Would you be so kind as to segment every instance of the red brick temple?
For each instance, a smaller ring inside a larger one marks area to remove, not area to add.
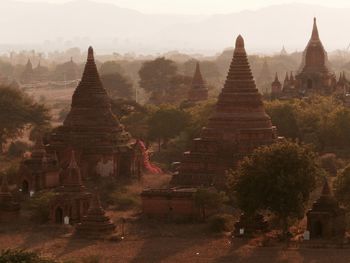
[[[204,80],[201,73],[200,68],[199,62],[197,62],[195,72],[192,81],[192,85],[190,90],[189,91],[188,95],[188,99],[191,103],[192,102],[204,101],[208,99],[208,90],[207,88]]]
[[[109,176],[130,176],[133,172],[133,160],[134,156],[133,145],[130,134],[125,131],[123,126],[119,122],[116,116],[112,113],[110,99],[101,82],[96,66],[92,47],[89,47],[87,60],[82,78],[72,97],[71,108],[62,126],[57,127],[52,133],[50,137],[49,145],[47,146],[48,152],[56,153],[61,165],[68,162],[67,157],[69,155],[68,148],[75,150],[77,161],[82,171],[83,177],[90,176],[100,176],[104,177]]]
[[[278,78],[278,76],[277,72],[276,72],[274,81],[271,84],[271,98],[274,99],[280,97],[282,90],[282,85]]]
[[[115,226],[113,222],[105,214],[105,212],[101,206],[98,194],[94,194],[88,211],[86,215],[82,218],[81,223],[77,224],[76,229],[76,233],[78,236],[85,237],[96,238],[108,236],[114,232]]]
[[[29,158],[25,158],[21,161],[18,173],[18,180],[17,184],[20,191],[25,195],[29,195],[30,192],[36,192],[43,189],[53,188],[59,186],[59,173],[60,169],[57,158],[55,153],[48,154],[45,149],[45,147],[41,139],[38,139],[31,154]]]
[[[87,213],[90,203],[91,195],[83,185],[80,170],[76,161],[74,151],[71,151],[70,157],[70,161],[68,167],[63,170],[61,175],[62,179],[61,185],[56,189],[55,196],[52,201],[50,205],[50,222],[58,224],[62,224],[65,222],[65,218],[68,218],[68,222],[71,224],[81,222],[82,217]]]
[[[257,90],[247,57],[244,45],[244,41],[242,37],[238,35],[233,57],[225,84],[219,96],[215,111],[209,119],[208,125],[202,129],[201,137],[194,139],[190,151],[184,153],[183,159],[179,169],[179,173],[174,175],[172,181],[172,185],[181,186],[206,186],[219,184],[223,183],[226,170],[234,167],[236,162],[259,146],[273,143],[277,139],[276,128],[272,125],[270,117],[266,113],[263,104],[261,95]]]
[[[346,224],[345,209],[339,207],[338,203],[332,194],[327,180],[326,178],[324,184],[320,198],[313,204],[311,209],[307,213],[307,229],[310,233],[310,239],[318,239],[323,238],[327,239],[332,238],[343,238],[345,234],[346,230]]]

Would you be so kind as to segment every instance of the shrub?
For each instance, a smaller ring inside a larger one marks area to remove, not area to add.
[[[13,250],[10,249],[6,250],[2,250],[0,256],[0,263],[51,263],[58,263],[55,261],[50,259],[46,259],[41,257],[35,252],[30,252],[22,250]]]
[[[221,215],[214,215],[209,219],[208,224],[210,231],[217,233],[219,232],[228,231],[230,230],[229,223],[229,219],[227,216]]]
[[[118,209],[125,210],[139,206],[140,202],[139,198],[136,196],[132,194],[125,192],[115,191],[117,192],[113,192],[110,196],[110,200],[113,205],[117,206]]]
[[[49,209],[50,203],[52,200],[55,194],[53,192],[47,191],[43,191],[35,194],[29,201],[29,209],[31,210],[32,214],[32,219],[36,222],[40,223],[44,223],[48,221],[49,217]]]
[[[82,260],[82,263],[99,263],[100,261],[100,256],[98,255],[90,255],[86,257],[85,256]]]

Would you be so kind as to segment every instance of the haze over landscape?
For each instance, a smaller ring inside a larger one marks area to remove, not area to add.
[[[34,48],[41,51],[61,50],[76,46],[82,48],[92,44],[99,53],[117,53],[133,52],[137,54],[154,54],[174,50],[189,53],[215,54],[232,45],[233,40],[240,32],[247,40],[247,47],[251,52],[266,53],[278,52],[284,45],[288,51],[302,50],[309,37],[311,27],[312,17],[317,16],[323,42],[328,51],[347,48],[350,42],[348,30],[344,30],[341,25],[350,24],[350,6],[344,1],[340,1],[343,8],[335,7],[330,4],[322,6],[310,1],[304,1],[300,3],[292,3],[277,1],[267,1],[264,6],[253,1],[248,1],[233,8],[229,8],[228,4],[222,1],[222,7],[227,7],[225,12],[220,8],[213,9],[210,13],[210,5],[206,2],[192,1],[188,6],[188,11],[183,1],[173,5],[173,11],[164,8],[164,4],[152,8],[152,4],[157,6],[160,1],[151,1],[148,8],[145,4],[141,5],[140,10],[135,9],[135,1],[110,1],[106,3],[99,1],[60,1],[42,2],[5,0],[0,2],[0,10],[7,10],[0,15],[0,52],[4,53],[12,50],[29,49]],[[198,11],[194,8],[198,4]],[[121,6],[131,6],[127,8]]]

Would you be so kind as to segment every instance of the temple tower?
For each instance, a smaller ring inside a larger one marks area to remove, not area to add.
[[[317,201],[313,204],[312,208],[307,213],[307,229],[310,233],[310,239],[329,238],[343,238],[345,234],[346,226],[345,214],[345,210],[339,207],[338,203],[333,196],[330,189],[327,179],[325,179],[321,195]]]
[[[73,148],[76,152],[77,161],[82,170],[83,179],[86,176],[130,176],[132,172],[133,145],[130,134],[125,131],[123,126],[119,122],[117,118],[112,112],[110,99],[101,82],[94,59],[94,54],[91,46],[88,51],[88,55],[87,60],[82,78],[72,97],[71,109],[62,125],[57,128],[52,132],[48,148],[49,152],[57,152],[58,158],[61,164],[68,163],[67,157],[69,156],[68,148]]]
[[[101,206],[100,200],[98,194],[94,194],[88,211],[86,215],[82,218],[81,222],[76,227],[76,231],[77,235],[84,237],[89,237],[93,238],[104,237],[113,233],[115,226],[111,220],[105,214],[105,212]]]
[[[192,81],[192,85],[190,90],[189,91],[188,96],[188,100],[192,102],[204,101],[208,99],[208,90],[207,88],[204,80],[201,73],[200,68],[199,62],[197,62],[195,72]]]
[[[236,42],[233,58],[230,67],[225,84],[219,96],[215,111],[209,119],[208,125],[202,129],[201,137],[193,140],[191,150],[185,153],[178,174],[174,175],[172,182],[173,185],[182,186],[195,186],[204,185],[221,184],[224,179],[225,170],[234,167],[235,163],[244,156],[252,152],[256,147],[267,144],[273,143],[276,139],[276,129],[272,125],[270,117],[265,112],[261,96],[256,87],[247,57],[242,36],[238,36]]]
[[[277,72],[276,72],[274,81],[271,84],[271,97],[272,99],[277,98],[279,97],[282,91],[282,85],[278,78],[278,76]]]
[[[300,67],[300,72],[296,76],[297,84],[299,92],[303,95],[316,94],[314,93],[327,95],[332,93],[334,89],[336,82],[335,76],[329,69],[327,65],[328,61],[327,54],[319,37],[319,34],[316,22],[316,18],[314,18],[313,27],[311,37],[304,51],[302,63]]]

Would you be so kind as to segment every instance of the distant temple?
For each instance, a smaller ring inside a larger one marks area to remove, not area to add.
[[[316,22],[316,18],[314,18],[313,27],[311,37],[303,53],[303,59],[298,73],[294,78],[292,74],[288,79],[287,76],[283,86],[282,93],[278,96],[281,98],[291,98],[308,96],[313,94],[328,95],[332,94],[334,92],[336,84],[336,78],[334,74],[328,67],[328,60],[327,53],[324,48],[320,39]],[[276,98],[276,94],[272,93],[272,96]]]
[[[238,35],[233,57],[224,87],[219,96],[214,114],[210,116],[208,125],[202,129],[201,137],[193,140],[191,150],[185,153],[179,169],[179,173],[174,175],[172,181],[172,185],[177,186],[206,186],[219,184],[223,183],[226,169],[233,168],[238,160],[250,153],[259,146],[273,143],[277,139],[276,128],[272,125],[270,117],[265,112],[261,96],[256,87],[253,76],[251,72],[244,46],[244,41],[242,37]]]
[[[25,84],[32,83],[34,74],[33,67],[31,62],[29,58],[22,73],[20,77],[20,81]]]
[[[188,99],[191,103],[192,102],[204,101],[208,99],[208,90],[204,81],[200,70],[200,66],[198,62],[197,61],[195,72],[193,77],[191,89],[189,91],[188,95]]]
[[[133,172],[134,158],[134,142],[131,141],[130,135],[119,122],[117,118],[111,111],[111,103],[106,91],[101,82],[96,66],[92,46],[88,51],[88,56],[83,75],[81,80],[72,97],[71,109],[62,125],[53,130],[46,148],[49,153],[56,153],[60,164],[64,166],[68,164],[67,156],[70,156],[66,149],[75,149],[77,161],[82,171],[83,178],[96,175],[104,177],[109,176],[131,176]]]

